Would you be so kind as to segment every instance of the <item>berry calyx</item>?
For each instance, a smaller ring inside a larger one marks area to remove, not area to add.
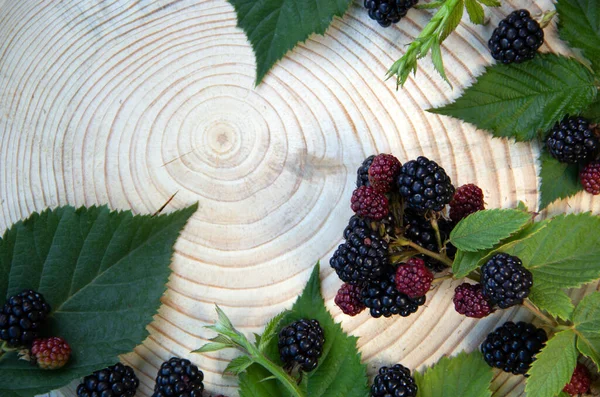
[[[481,284],[474,284],[464,283],[456,287],[453,301],[456,311],[460,314],[473,318],[482,318],[487,316],[494,311],[490,304],[484,296]]]
[[[334,300],[334,303],[341,309],[344,314],[351,316],[355,316],[361,312],[365,309],[365,305],[362,301],[362,287],[358,285],[353,285],[348,283],[344,283],[338,291]]]
[[[390,191],[395,183],[395,180],[400,171],[401,165],[400,161],[394,156],[390,154],[379,154],[374,159],[368,171],[368,175],[370,184],[374,189],[381,193],[385,193]]]
[[[455,223],[457,223],[464,218],[473,213],[485,209],[484,197],[483,192],[479,187],[473,184],[467,184],[461,186],[457,189],[451,202],[450,203],[450,219]]]
[[[572,396],[588,393],[590,388],[591,382],[591,376],[589,371],[585,365],[578,363],[575,369],[570,381],[562,390]]]
[[[410,258],[407,262],[398,266],[395,277],[395,284],[398,291],[412,298],[420,297],[426,294],[429,290],[434,277],[431,271],[426,266],[424,260],[417,258]]]
[[[593,195],[597,195],[600,194],[600,161],[595,161],[590,163],[583,168],[580,173],[580,180],[586,192],[587,192]]]
[[[285,327],[280,331],[279,336],[278,345],[281,359],[289,369],[296,365],[304,372],[309,372],[315,369],[322,354],[324,342],[324,333],[318,321],[313,319],[301,319]]]
[[[67,342],[63,338],[57,337],[53,337],[45,339],[34,339],[31,349],[31,358],[37,365],[40,369],[51,370],[58,369],[64,367],[67,363],[71,354],[71,348]]]
[[[351,200],[351,207],[354,212],[359,215],[377,221],[381,220],[389,214],[389,203],[384,194],[377,192],[372,186],[361,186],[354,191]]]

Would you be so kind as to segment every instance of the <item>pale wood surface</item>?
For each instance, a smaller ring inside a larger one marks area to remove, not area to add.
[[[450,101],[492,60],[485,45],[494,24],[511,10],[525,5],[535,14],[552,7],[551,1],[506,1],[503,8],[489,12],[491,24],[482,28],[466,22],[444,44],[445,63],[455,91],[445,85],[425,60],[416,79],[408,81],[405,90],[396,92],[393,82],[382,82],[385,72],[429,18],[425,11],[413,11],[396,28],[382,29],[369,19],[357,0],[343,19],[337,19],[325,36],[313,36],[279,63],[258,88],[254,88],[254,57],[242,30],[237,29],[233,8],[223,0],[98,1],[90,0],[0,0],[0,205],[2,229],[34,211],[63,204],[86,205],[107,203],[113,208],[129,208],[138,213],[153,212],[177,191],[168,211],[198,201],[201,206],[177,243],[170,286],[155,321],[149,326],[151,337],[122,360],[136,368],[141,381],[140,396],[149,396],[158,366],[172,355],[191,357],[205,372],[207,391],[236,396],[235,380],[220,376],[231,353],[200,356],[188,353],[212,336],[201,327],[214,321],[214,303],[219,304],[243,332],[259,332],[269,318],[292,304],[317,260],[322,259],[323,291],[332,313],[348,332],[360,336],[359,345],[372,375],[380,365],[401,362],[413,369],[436,362],[441,356],[476,348],[485,335],[501,322],[527,315],[509,309],[479,322],[461,317],[451,308],[452,283],[447,282],[428,296],[428,306],[409,318],[372,319],[365,313],[355,318],[343,317],[332,301],[340,282],[327,264],[350,214],[349,199],[354,186],[355,170],[364,157],[375,152],[394,152],[403,162],[422,153],[442,163],[456,184],[474,182],[484,188],[488,207],[509,207],[522,200],[532,207],[537,203],[536,147],[490,139],[489,135],[459,121],[426,113],[423,109]],[[584,194],[550,208],[550,212],[599,210],[600,202]],[[495,380],[496,396],[522,394],[522,378],[501,375]],[[552,31],[543,51],[565,51]],[[73,387],[62,390],[65,396],[74,396]]]

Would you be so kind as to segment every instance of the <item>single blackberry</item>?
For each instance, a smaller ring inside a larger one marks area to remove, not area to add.
[[[446,174],[445,170],[434,161],[428,159],[420,155],[417,160],[412,160],[404,164],[397,179],[400,195],[406,198],[408,207],[422,213],[428,210],[441,211],[451,200],[455,192],[455,189],[451,182],[450,177]]]
[[[365,227],[358,226],[346,234],[346,242],[340,245],[330,260],[330,264],[342,281],[353,284],[357,284],[370,280],[377,280],[382,274],[389,273],[392,269],[389,263],[388,255],[388,243],[376,233]]]
[[[598,151],[600,143],[590,127],[589,121],[582,117],[567,117],[556,123],[550,131],[546,141],[546,147],[549,153],[560,162],[573,164],[578,163],[584,163],[592,158]]]
[[[464,283],[456,287],[453,299],[455,310],[460,314],[473,318],[482,318],[487,316],[494,311],[491,305],[483,295],[481,284],[474,284]]]
[[[345,229],[343,235],[345,239],[348,239],[349,234],[357,227],[368,229],[376,233],[379,237],[383,238],[387,241],[391,238],[396,237],[396,227],[394,219],[392,215],[387,216],[381,220],[377,221],[371,220],[367,218],[363,218],[357,215],[353,215],[349,220],[348,224]]]
[[[395,283],[395,275],[392,274],[377,281],[373,281],[366,284],[362,291],[362,300],[366,307],[370,309],[370,313],[372,317],[377,318],[382,316],[387,317],[398,314],[403,317],[406,317],[418,310],[418,307],[424,304],[426,299],[425,296],[415,298],[411,298],[397,290]]]
[[[29,347],[36,338],[38,338],[40,328],[50,312],[50,307],[46,302],[43,295],[32,290],[25,290],[20,293],[9,298],[0,311],[0,340],[6,341],[9,347]]]
[[[412,298],[423,296],[429,291],[434,277],[430,270],[426,267],[425,263],[422,259],[416,258],[410,258],[407,262],[399,265],[395,275],[395,279],[396,289],[400,292]]]
[[[481,350],[485,360],[491,367],[495,367],[507,372],[517,375],[526,373],[535,359],[537,353],[539,353],[547,340],[547,334],[543,329],[537,328],[531,324],[523,322],[514,323],[509,321],[489,334],[481,345]]]
[[[439,253],[440,251],[435,231],[430,221],[423,216],[412,210],[409,209],[404,212],[404,235],[407,239],[432,252]],[[440,238],[442,243],[448,239],[453,225],[442,217],[437,221],[440,234]],[[427,267],[436,272],[440,272],[447,268],[445,264],[424,255],[417,256],[424,260]],[[456,251],[455,247],[448,243],[446,250],[446,254],[452,259]]]
[[[461,186],[457,189],[451,202],[450,203],[450,218],[452,222],[457,223],[464,218],[473,213],[485,209],[484,197],[483,192],[479,187],[473,184],[467,184]]]
[[[590,373],[588,369],[584,364],[578,363],[575,369],[571,379],[569,383],[562,390],[572,396],[588,393],[591,385],[591,377]]]
[[[372,155],[365,159],[361,165],[357,170],[357,180],[356,184],[357,188],[363,186],[370,186],[368,171],[372,163],[376,156]]]
[[[67,363],[71,354],[71,348],[67,342],[63,338],[57,337],[53,337],[45,339],[34,339],[31,349],[32,362],[34,362],[41,369],[55,370],[64,367]]]
[[[544,33],[538,22],[531,18],[529,11],[522,9],[513,12],[500,22],[498,27],[494,31],[488,43],[489,48],[494,59],[504,64],[519,63],[532,59],[544,40]]]
[[[481,281],[483,288],[483,294],[491,303],[496,304],[503,309],[522,303],[524,299],[528,296],[533,283],[533,277],[531,272],[523,266],[521,260],[517,257],[509,255],[505,253],[497,253],[481,267],[482,276]]]
[[[362,301],[362,287],[358,285],[353,285],[348,283],[344,283],[338,291],[334,300],[334,303],[341,309],[344,314],[351,316],[355,316],[361,312],[365,309],[364,303]]]
[[[395,184],[396,179],[401,167],[400,161],[394,156],[390,154],[378,154],[373,161],[368,172],[370,184],[376,190],[383,193],[389,192]]]
[[[133,397],[139,385],[139,381],[131,367],[119,363],[96,372],[85,377],[77,389],[77,397]]]
[[[186,359],[176,357],[172,357],[167,361],[162,363],[157,375],[154,390],[152,397],[201,397],[204,389],[204,374],[198,367]]]
[[[363,186],[356,189],[353,193],[351,199],[351,207],[354,212],[359,215],[376,221],[384,219],[389,213],[389,201],[385,195],[376,191],[372,186]]]
[[[600,194],[600,161],[594,161],[585,166],[580,172],[580,180],[586,192],[591,194],[596,195]]]
[[[375,378],[371,390],[371,397],[416,397],[418,388],[414,379],[409,369],[400,364],[397,364],[391,367],[381,367],[378,374]]]
[[[368,11],[369,17],[379,23],[383,27],[388,27],[392,24],[397,23],[406,15],[410,8],[417,4],[419,0],[364,0],[364,6]]]
[[[313,319],[301,319],[285,327],[280,331],[278,344],[281,360],[289,369],[298,364],[302,371],[309,372],[315,369],[318,364],[318,360],[321,356],[325,340],[323,331],[318,321]]]

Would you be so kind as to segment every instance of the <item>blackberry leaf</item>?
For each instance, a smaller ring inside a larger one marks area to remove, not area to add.
[[[540,178],[541,182],[540,191],[540,209],[544,209],[553,202],[559,199],[563,199],[574,195],[583,190],[579,180],[579,166],[576,164],[568,164],[560,162],[544,150],[541,154],[539,159],[540,163]]]
[[[583,116],[595,123],[600,123],[600,98],[590,106],[583,114]]]
[[[546,311],[554,317],[559,317],[564,320],[570,320],[573,313],[574,307],[570,298],[563,290],[552,287],[543,287],[545,286],[538,287],[535,283],[532,287],[528,298],[539,308]]]
[[[600,292],[595,292],[584,297],[576,307],[573,317],[573,321],[578,334],[577,347],[580,352],[594,361],[595,365],[600,367]]]
[[[476,1],[478,0],[465,0],[465,5],[470,19],[472,23],[477,24],[483,24],[485,20],[485,13],[483,8],[481,4]]]
[[[560,37],[567,42],[573,47],[581,49],[586,58],[590,60],[595,71],[600,73],[600,10],[597,0],[559,0],[556,5],[559,16],[559,22],[558,27]]]

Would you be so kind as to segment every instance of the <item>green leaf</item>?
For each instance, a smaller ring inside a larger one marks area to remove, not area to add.
[[[290,0],[228,0],[234,7],[237,14],[238,27],[244,30],[253,48],[256,57],[257,69],[256,85],[258,85],[274,64],[299,43],[304,41],[313,33],[322,34],[326,31],[335,16],[343,17],[352,0],[306,0],[302,1]]]
[[[554,287],[533,285],[530,292],[529,299],[539,308],[546,311],[554,317],[559,317],[564,320],[570,320],[574,309],[574,306],[571,300],[563,290],[555,288]]]
[[[198,349],[192,351],[192,353],[205,353],[219,351],[221,350],[230,348],[235,347],[235,344],[231,343],[226,343],[210,342],[212,343],[207,343]]]
[[[224,371],[224,374],[229,374],[235,376],[237,376],[243,372],[247,370],[247,368],[253,364],[252,359],[245,355],[237,357],[230,362]]]
[[[492,394],[489,387],[493,377],[493,371],[485,362],[482,355],[478,350],[469,354],[463,352],[454,357],[443,357],[434,366],[427,369],[424,374],[416,372],[413,374],[418,387],[418,397],[490,397]]]
[[[519,202],[516,209],[524,212],[528,212],[529,211],[527,206],[523,201],[519,201]]]
[[[483,24],[485,20],[485,13],[483,8],[481,4],[476,0],[465,0],[465,5],[469,16],[471,21],[475,24]]]
[[[264,350],[275,336],[277,336],[277,330],[282,320],[286,313],[287,312],[282,312],[269,321],[258,343],[258,347],[260,351],[264,351]]]
[[[460,221],[450,234],[450,242],[460,250],[471,252],[493,247],[502,240],[517,232],[531,221],[531,215],[522,211],[510,209],[495,209],[479,211],[474,213]]]
[[[591,359],[595,363],[597,367],[600,367],[600,333],[587,333],[579,336],[577,340],[577,348],[581,354]]]
[[[579,168],[577,164],[571,164],[561,163],[545,151],[542,151],[540,158],[540,177],[541,181],[540,194],[540,209],[544,209],[554,201],[572,196],[583,190],[579,180]]]
[[[459,0],[454,7],[448,10],[448,15],[444,18],[444,22],[442,26],[442,32],[439,37],[439,42],[443,42],[457,27],[460,23],[464,12],[463,0]]]
[[[600,292],[596,291],[586,296],[580,301],[575,310],[573,317],[573,321],[577,330],[586,333],[600,333]]]
[[[413,7],[416,9],[433,9],[441,7],[443,4],[444,6],[444,1],[433,1],[429,3],[423,3],[417,4]]]
[[[492,250],[487,250],[472,252],[467,252],[459,250],[456,255],[454,259],[452,267],[453,277],[456,279],[464,278],[481,265],[480,263]]]
[[[290,395],[280,384],[277,380],[272,377],[268,371],[258,364],[253,364],[244,372],[239,375],[239,393],[240,397],[289,397]]]
[[[583,116],[589,119],[594,123],[600,123],[600,100],[596,100],[587,110],[584,111]]]
[[[0,280],[0,289],[7,297],[28,288],[41,292],[52,307],[52,312],[47,324],[48,334],[64,337],[71,345],[73,352],[72,359],[66,367],[57,371],[42,371],[7,354],[0,359],[0,394],[4,397],[23,397],[41,394],[65,385],[71,381],[116,362],[120,354],[130,352],[148,336],[146,328],[156,313],[169,276],[173,246],[181,230],[198,206],[194,206],[166,215],[154,216],[134,216],[129,212],[110,211],[105,207],[80,208],[64,207],[34,215],[12,226],[0,241],[0,267],[9,273]]]
[[[533,60],[520,64],[504,65],[498,64],[488,67],[483,75],[454,102],[443,107],[429,110],[430,112],[454,117],[473,124],[479,128],[491,131],[495,137],[510,137],[520,141],[532,140],[547,131],[567,114],[577,114],[588,107],[595,99],[597,91],[594,81],[594,77],[588,69],[573,59],[553,54],[538,54]]]
[[[576,333],[571,330],[566,330],[556,334],[547,342],[545,347],[536,356],[536,358],[528,372],[529,376],[526,385],[526,391],[527,395],[539,397],[553,397],[562,391],[563,388],[570,380],[577,362]]]
[[[501,2],[498,0],[477,0],[482,4],[491,7],[499,7],[501,6]]]
[[[439,41],[436,37],[431,50],[431,55],[433,64],[435,69],[445,81],[449,84],[450,83],[445,72],[441,50],[441,46]]]
[[[573,47],[581,49],[586,58],[590,60],[595,71],[600,73],[600,8],[598,5],[598,0],[558,0],[556,6],[559,16],[559,22],[558,26],[560,37],[567,42]]]

